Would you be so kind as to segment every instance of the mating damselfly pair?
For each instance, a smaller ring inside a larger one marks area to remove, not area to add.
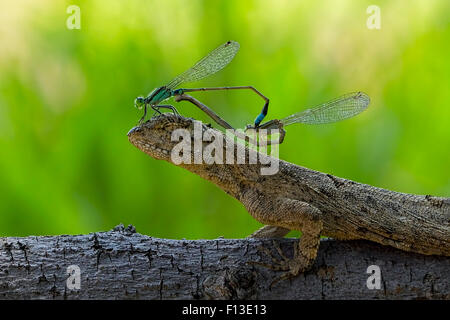
[[[268,111],[269,99],[252,86],[213,87],[207,88],[186,88],[175,89],[179,86],[184,83],[196,81],[209,76],[219,71],[231,62],[239,49],[239,44],[234,41],[228,41],[211,52],[189,69],[176,77],[166,85],[155,89],[146,97],[139,97],[135,99],[135,106],[140,109],[144,108],[144,114],[140,121],[141,123],[146,117],[147,107],[151,107],[156,113],[160,113],[159,108],[171,109],[174,113],[178,113],[175,107],[171,105],[161,105],[160,103],[173,96],[180,96],[187,92],[222,90],[239,90],[243,89],[252,90],[264,99],[265,103],[260,113],[256,118],[253,125],[247,125],[246,129],[280,129],[281,133],[279,143],[283,142],[285,132],[283,127],[294,123],[315,124],[322,124],[336,122],[352,117],[362,112],[368,107],[370,100],[368,96],[362,92],[349,93],[330,101],[291,115],[280,120],[276,119],[261,124]],[[215,114],[213,118],[218,123],[228,129],[231,127],[222,119]],[[211,110],[203,105],[202,111]],[[200,107],[199,103],[191,102]]]
[[[135,99],[135,106],[140,109],[144,107],[144,113],[141,122],[145,119],[148,105],[157,113],[160,113],[159,108],[165,108],[177,113],[176,109],[170,105],[160,105],[161,102],[173,96],[180,95],[187,92],[202,91],[247,89],[255,92],[265,100],[265,104],[262,113],[267,114],[269,99],[267,98],[252,86],[215,87],[203,88],[175,89],[180,85],[184,83],[196,81],[209,76],[219,71],[231,62],[239,49],[239,43],[232,41],[228,41],[214,50],[198,62],[192,67],[176,77],[166,85],[155,89],[146,97],[139,97]]]

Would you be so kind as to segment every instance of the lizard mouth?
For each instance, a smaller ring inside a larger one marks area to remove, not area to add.
[[[171,151],[164,148],[159,147],[157,143],[152,143],[148,137],[144,137],[143,133],[144,129],[140,126],[136,126],[131,129],[127,134],[129,141],[134,145],[149,155],[155,158],[165,158],[169,155]]]
[[[169,155],[170,153],[170,151],[165,149],[160,148],[152,144],[146,143],[140,143],[140,146],[143,150],[148,151],[161,153],[165,155]]]

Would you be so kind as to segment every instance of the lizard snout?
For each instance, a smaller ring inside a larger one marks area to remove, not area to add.
[[[140,126],[136,126],[138,127],[133,127],[132,130],[131,128],[127,134],[127,136],[129,136],[136,133],[140,132],[142,130]]]

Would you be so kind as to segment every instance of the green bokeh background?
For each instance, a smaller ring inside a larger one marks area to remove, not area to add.
[[[260,226],[238,202],[207,181],[168,163],[151,159],[128,142],[126,134],[142,114],[132,106],[134,98],[166,83],[211,50],[231,38],[241,44],[240,52],[229,66],[216,75],[189,86],[253,85],[271,99],[268,119],[281,117],[352,91],[364,91],[372,97],[369,109],[357,117],[337,124],[318,126],[291,125],[279,156],[290,162],[364,183],[403,192],[450,196],[450,34],[450,1],[290,1],[286,0],[184,1],[113,0],[67,1],[0,1],[0,236],[14,236],[85,233],[110,229],[120,223],[135,225],[139,232],[157,237],[190,239],[246,236]],[[262,99],[249,92],[215,92],[194,94],[237,128],[251,122],[262,107]],[[76,3],[81,9],[81,31],[66,28],[67,6]],[[381,30],[369,30],[366,25],[368,5],[377,4],[381,10]],[[172,102],[183,115],[211,122],[190,104]]]

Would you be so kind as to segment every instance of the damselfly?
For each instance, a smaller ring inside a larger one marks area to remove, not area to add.
[[[256,130],[263,129],[278,129],[280,133],[280,136],[277,142],[268,141],[268,144],[275,144],[283,142],[285,135],[284,127],[295,123],[312,124],[323,124],[336,122],[350,118],[360,113],[366,109],[370,103],[370,99],[368,95],[362,92],[355,92],[353,93],[349,93],[330,101],[291,115],[284,118],[271,120],[261,125],[247,125],[246,130],[252,129]]]
[[[219,125],[226,129],[233,129],[235,133],[239,138],[247,140],[256,146],[259,142],[255,134],[260,129],[266,129],[265,135],[271,135],[270,129],[278,129],[280,136],[278,140],[269,140],[264,144],[280,144],[284,141],[285,133],[284,127],[294,123],[313,124],[323,124],[336,122],[350,118],[360,113],[366,109],[370,102],[369,96],[362,92],[355,92],[349,93],[330,101],[291,115],[282,119],[273,119],[259,126],[253,125],[247,125],[245,129],[246,133],[235,129],[221,117],[205,105],[196,99],[188,95],[184,94],[176,96],[175,101],[189,101],[211,117]],[[253,132],[247,130],[257,130]]]
[[[160,108],[171,109],[174,113],[178,113],[175,107],[168,105],[160,105],[161,102],[173,96],[180,95],[186,92],[202,91],[223,90],[248,89],[254,91],[266,101],[261,112],[255,121],[255,127],[259,124],[267,113],[269,101],[270,100],[253,87],[249,86],[218,87],[202,88],[174,89],[184,83],[200,80],[219,71],[232,61],[240,47],[238,42],[232,41],[228,41],[211,52],[192,67],[176,77],[166,85],[155,89],[146,97],[139,96],[135,100],[135,106],[140,109],[144,108],[144,114],[140,121],[141,123],[146,115],[148,105],[158,113]]]

